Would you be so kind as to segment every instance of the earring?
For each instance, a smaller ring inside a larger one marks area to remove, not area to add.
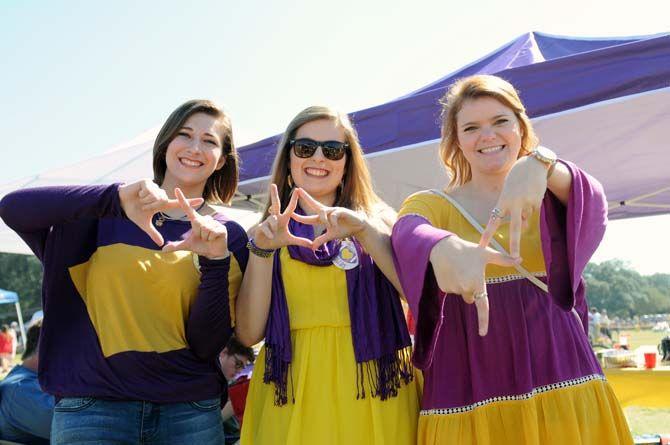
[[[293,188],[294,185],[292,179],[290,172],[287,177],[287,183],[289,187],[289,188]]]

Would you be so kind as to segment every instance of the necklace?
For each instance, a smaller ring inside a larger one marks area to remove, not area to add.
[[[172,217],[164,213],[159,211],[158,213],[158,217],[155,223],[156,227],[162,227],[162,226],[166,220],[175,220],[184,221],[188,219],[186,215],[185,215],[178,217]],[[204,202],[194,210],[197,212],[201,210],[204,207],[205,203],[206,202]]]

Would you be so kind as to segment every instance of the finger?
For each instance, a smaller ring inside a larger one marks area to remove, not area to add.
[[[331,227],[337,226],[339,217],[338,213],[334,212],[331,212],[328,216],[328,220],[330,224]]]
[[[474,302],[474,293],[472,292],[462,292],[461,295],[466,304],[473,304]]]
[[[291,233],[288,237],[288,241],[290,245],[295,245],[305,247],[312,249],[314,243],[310,240],[305,238],[293,236]]]
[[[491,240],[495,234],[501,222],[501,218],[497,217],[492,214],[484,231],[480,239],[479,244],[480,247],[484,247],[488,246]]]
[[[146,190],[142,188],[139,192],[138,195],[140,202],[149,202],[154,199],[156,198]]]
[[[475,298],[475,305],[477,313],[478,321],[478,331],[480,336],[484,336],[488,333],[489,319],[489,301],[488,296],[484,296],[486,297]],[[475,294],[481,295],[482,291],[485,295],[487,291],[485,280],[483,280],[479,285],[475,291]]]
[[[198,198],[190,198],[186,199],[187,202],[189,207],[197,207],[203,204],[204,202],[204,198],[200,197]],[[166,202],[165,207],[168,208],[177,208],[181,207],[180,201],[177,199],[171,199]]]
[[[207,226],[203,225],[202,225],[199,230],[200,238],[205,241],[208,241],[211,232],[209,228]]]
[[[280,202],[277,186],[274,183],[270,185],[270,191],[271,205],[268,212],[272,215],[279,215],[281,211]]]
[[[301,194],[301,189],[297,188],[295,188],[292,194],[289,202],[285,211],[282,215],[289,215],[293,213],[294,213],[295,209],[297,208],[298,200]]]
[[[217,231],[209,231],[207,241],[211,242],[225,237],[225,233],[224,233]]]
[[[144,182],[141,182],[139,186],[138,195],[139,198],[142,198],[150,194]]]
[[[291,214],[291,218],[299,222],[306,224],[312,225],[319,224],[319,215],[301,215],[294,212],[294,213]]]
[[[520,256],[520,244],[522,224],[522,210],[520,207],[516,207],[511,210],[510,231],[510,255],[516,258]]]
[[[504,267],[512,267],[521,263],[522,259],[519,257],[514,257],[506,255],[491,248],[486,247],[485,259],[487,263],[495,264]]]
[[[159,201],[154,201],[148,204],[144,204],[141,208],[142,211],[156,211],[160,210],[163,206],[161,202]]]
[[[259,229],[267,239],[274,239],[274,234],[268,226],[269,225],[264,224],[260,226]]]
[[[191,237],[184,240],[168,242],[162,249],[163,252],[173,252],[181,250],[190,250],[192,242],[191,241]]]
[[[202,237],[207,241],[212,241],[227,235],[227,231],[224,225],[217,222],[212,219],[209,224],[205,227],[207,232],[207,237]]]
[[[319,202],[309,195],[304,189],[300,189],[300,195],[304,200],[305,203],[315,212],[319,210],[324,206]]]
[[[150,218],[144,225],[140,227],[144,232],[148,234],[151,239],[159,246],[163,246],[164,240],[162,236],[155,227]]]
[[[321,209],[318,214],[320,223],[324,225],[327,228],[331,228],[331,226],[330,222],[328,218],[328,213],[327,209]]]
[[[199,215],[191,206],[183,193],[179,188],[175,188],[174,192],[176,196],[179,203],[179,207],[184,211],[189,220],[193,221],[197,219]]]
[[[267,219],[267,223],[270,228],[271,228],[272,232],[277,232],[278,228],[278,220],[276,216],[272,215]]]
[[[522,213],[522,218],[521,216],[522,222],[522,231],[526,232],[525,231],[528,229],[530,222],[530,220],[529,215],[533,212],[531,211],[529,212],[525,211],[523,212]]]
[[[155,199],[157,198],[151,195],[149,195],[147,196],[139,199],[139,202],[144,205],[150,204],[155,202],[159,203],[162,201]]]
[[[312,249],[315,250],[317,249],[327,242],[335,238],[329,232],[325,232],[325,233],[321,235],[314,239],[312,243]]]

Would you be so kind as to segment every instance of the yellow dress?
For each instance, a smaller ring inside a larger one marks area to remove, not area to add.
[[[419,402],[416,379],[400,388],[398,396],[382,401],[367,394],[364,399],[356,399],[356,365],[351,334],[345,272],[335,266],[319,267],[291,259],[286,249],[281,249],[280,257],[291,326],[292,356],[288,386],[289,402],[283,406],[274,406],[274,385],[263,383],[265,348],[260,351],[251,381],[244,416],[241,439],[242,445],[274,444],[345,444],[349,445],[398,444],[415,444]]]

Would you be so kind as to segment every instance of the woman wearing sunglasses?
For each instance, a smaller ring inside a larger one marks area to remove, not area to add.
[[[356,133],[347,116],[324,107],[310,107],[298,114],[289,125],[279,144],[272,174],[270,196],[262,222],[256,227],[248,244],[252,254],[237,302],[236,334],[242,342],[250,345],[265,339],[250,386],[242,433],[242,444],[410,444],[415,442],[418,401],[410,358],[410,341],[396,288],[398,282],[392,262],[389,233],[395,214],[373,192],[370,177]]]
[[[624,417],[589,344],[585,329],[586,306],[584,282],[581,273],[603,236],[608,211],[601,184],[571,163],[557,160],[552,151],[539,146],[530,121],[514,87],[496,76],[471,76],[455,82],[443,100],[441,158],[452,177],[447,191],[422,191],[405,200],[392,235],[400,279],[417,324],[414,363],[424,371],[425,383],[417,437],[420,444],[633,444]],[[490,241],[498,250],[509,250],[513,262],[486,249]]]
[[[232,331],[228,301],[238,290],[248,254],[244,229],[215,210],[211,205],[231,200],[238,180],[237,158],[230,121],[225,112],[209,101],[195,100],[181,105],[170,115],[157,136],[153,153],[154,179],[127,184],[50,187],[20,190],[6,195],[0,203],[0,217],[23,238],[43,264],[44,321],[39,350],[41,387],[59,399],[53,416],[51,443],[56,444],[224,444],[220,413],[220,396],[226,392],[226,381],[217,365],[217,354],[223,349]]]

